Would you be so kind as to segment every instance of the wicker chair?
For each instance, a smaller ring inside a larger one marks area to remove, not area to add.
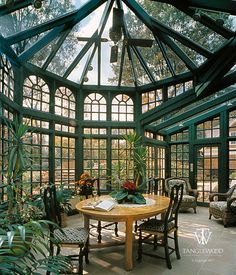
[[[236,222],[236,185],[234,185],[225,193],[214,193],[210,194],[209,198],[210,202],[209,207],[209,219],[211,219],[212,215],[217,219],[222,219],[225,228],[226,227]]]
[[[196,189],[192,189],[189,183],[189,182],[182,178],[172,177],[173,178],[169,178],[165,179],[165,191],[168,196],[169,196],[171,187],[176,184],[180,184],[182,183],[184,187],[183,194],[183,198],[180,206],[180,210],[186,210],[193,207],[194,213],[196,213],[197,201],[197,196],[198,194]]]
[[[147,255],[158,258],[165,259],[168,268],[171,269],[172,267],[170,259],[170,255],[175,251],[177,259],[180,259],[180,255],[178,241],[178,214],[183,194],[183,184],[178,184],[171,187],[170,197],[170,201],[169,206],[166,212],[163,221],[155,218],[150,219],[139,225],[139,236],[138,257],[138,261],[142,261],[142,254]],[[157,246],[162,246],[165,250],[165,257],[153,252],[149,252],[143,251],[142,243],[147,243],[153,245],[156,251]],[[169,239],[174,240],[174,247],[169,246]],[[148,239],[154,235],[154,242],[147,242]],[[142,233],[145,233],[146,235],[142,237]],[[174,232],[174,236],[172,235]]]

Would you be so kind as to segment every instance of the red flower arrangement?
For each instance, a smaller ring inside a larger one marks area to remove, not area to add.
[[[141,185],[137,187],[135,183],[128,181],[127,181],[123,183],[121,187],[118,191],[112,191],[110,194],[112,197],[116,199],[118,203],[129,202],[127,203],[142,204],[146,204],[146,201],[141,192],[142,192],[144,187],[145,186]]]

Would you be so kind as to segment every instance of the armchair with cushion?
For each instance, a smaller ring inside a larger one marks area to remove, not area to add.
[[[212,215],[217,219],[222,219],[224,226],[225,227],[226,227],[231,224],[236,222],[236,185],[234,185],[225,193],[214,193],[210,194],[209,198],[210,202],[209,207],[209,219],[211,219]]]
[[[193,207],[194,213],[196,213],[197,201],[197,196],[198,194],[196,189],[192,189],[188,181],[182,178],[172,177],[173,178],[169,178],[165,179],[165,191],[168,196],[169,196],[171,188],[174,185],[183,184],[184,187],[183,192],[183,196],[182,201],[180,206],[180,210],[186,210]]]

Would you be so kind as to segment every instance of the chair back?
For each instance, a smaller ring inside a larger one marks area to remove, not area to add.
[[[187,181],[185,179],[176,177],[171,177],[173,178],[169,178],[165,179],[165,192],[169,197],[170,195],[170,194],[172,186],[177,185],[178,185],[182,184],[183,186],[183,194],[188,194],[188,191],[189,189]]]
[[[171,187],[170,196],[170,200],[168,209],[167,209],[164,222],[165,226],[165,230],[169,229],[168,228],[168,224],[171,222],[174,222],[176,227],[177,227],[178,221],[178,216],[179,210],[183,195],[183,185],[181,182],[180,184],[176,184]]]
[[[56,198],[56,190],[55,185],[48,185],[44,190],[43,196],[45,211],[46,215],[46,219],[55,223],[61,226],[61,219],[60,208]]]
[[[147,185],[147,193],[150,194],[159,195],[163,195],[164,193],[164,178],[151,177],[153,178],[149,178],[146,183]]]

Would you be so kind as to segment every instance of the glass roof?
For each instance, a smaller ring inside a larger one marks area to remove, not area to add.
[[[175,78],[186,72],[191,73],[193,77],[214,55],[221,47],[225,46],[230,38],[234,37],[235,23],[235,11],[231,13],[221,13],[213,8],[209,10],[195,7],[177,5],[174,1],[122,0],[82,0],[78,1],[74,0],[63,1],[55,0],[43,0],[41,8],[35,8],[34,1],[22,1],[16,0],[12,1],[0,1],[0,31],[3,44],[12,47],[9,51],[11,58],[16,57],[18,62],[24,65],[30,63],[44,70],[81,85],[102,85],[132,87],[138,87],[149,84],[158,85],[161,80]],[[7,54],[3,46],[0,50]]]

